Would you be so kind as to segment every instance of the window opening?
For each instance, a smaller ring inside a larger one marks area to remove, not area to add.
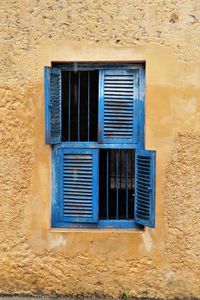
[[[46,142],[52,145],[53,153],[53,180],[52,227],[77,227],[98,228],[112,227],[119,228],[132,228],[139,225],[155,227],[155,151],[145,150],[144,145],[144,98],[143,94],[144,86],[144,66],[136,65],[88,64],[76,64],[54,63],[52,67],[45,67],[45,100]]]
[[[62,141],[97,141],[98,112],[98,71],[63,71],[62,74]]]
[[[100,154],[99,189],[99,215],[100,219],[111,220],[129,220],[134,218],[134,179],[135,151],[127,149],[125,150],[115,149],[110,150],[100,150]]]

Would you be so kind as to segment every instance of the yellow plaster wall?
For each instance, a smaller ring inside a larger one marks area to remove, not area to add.
[[[117,297],[125,293],[130,296],[171,298],[176,297],[200,297],[200,131],[200,26],[200,0],[156,0],[152,1],[116,0],[71,0],[67,1],[57,0],[7,0],[1,2],[0,13],[1,18],[0,109],[0,240],[0,293],[5,294],[25,293],[26,294],[93,295]],[[73,61],[146,61],[146,148],[157,150],[157,190],[156,229],[145,229],[145,231],[89,230],[50,230],[51,163],[50,156],[51,150],[49,146],[44,144],[44,116],[43,65],[50,65],[52,60]]]

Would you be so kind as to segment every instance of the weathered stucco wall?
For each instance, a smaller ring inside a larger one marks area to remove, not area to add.
[[[0,13],[1,17],[0,112],[1,157],[0,170],[0,293],[54,294],[69,295],[101,295],[115,297],[122,295],[153,297],[200,297],[200,129],[200,4],[199,0],[150,0],[146,1],[94,0],[47,1],[43,0],[6,0],[1,2]],[[156,229],[143,231],[50,230],[51,164],[50,157],[50,147],[44,144],[44,118],[43,65],[50,65],[51,60],[74,61],[82,60],[113,61],[121,60],[138,61],[145,60],[147,85],[146,96],[146,148],[157,150],[157,196]]]

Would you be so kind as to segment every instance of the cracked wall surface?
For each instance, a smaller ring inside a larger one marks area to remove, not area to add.
[[[126,1],[116,0],[68,0],[40,0],[4,0],[0,7],[1,23],[0,37],[1,41],[0,88],[0,235],[0,294],[73,295],[92,295],[116,297],[125,294],[130,296],[166,298],[181,297],[200,297],[200,162],[200,30],[200,2],[196,0],[177,1],[171,0]],[[43,65],[50,65],[52,61],[146,61],[146,121],[145,130],[146,148],[157,150],[156,229],[146,229],[142,231],[99,230],[62,230],[50,228],[51,184],[51,148],[44,143],[44,114]]]

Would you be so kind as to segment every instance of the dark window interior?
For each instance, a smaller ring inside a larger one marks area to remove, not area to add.
[[[99,176],[100,180],[99,185],[99,215],[100,219],[112,219],[116,220],[120,219],[124,219],[126,220],[134,218],[134,176],[135,172],[134,168],[135,164],[134,162],[135,156],[134,150],[123,150],[114,149],[110,150],[100,150],[100,171]]]
[[[97,141],[98,112],[98,71],[63,71],[62,74],[62,141]]]

